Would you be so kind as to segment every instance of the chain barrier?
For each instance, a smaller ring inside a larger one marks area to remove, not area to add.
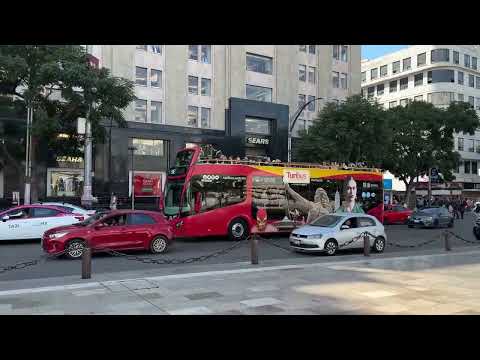
[[[149,258],[126,254],[112,249],[106,248],[94,248],[91,250],[98,250],[103,251],[113,256],[126,258],[128,260],[132,260],[141,262],[147,264],[156,264],[160,265],[167,264],[185,264],[189,263],[205,261],[205,260],[229,253],[231,251],[247,243],[250,238],[249,236],[247,239],[236,242],[235,244],[227,248],[217,251],[213,253],[196,257],[192,257],[183,259],[159,259]]]
[[[38,259],[30,260],[31,261],[20,262],[13,265],[5,266],[0,266],[0,274],[7,273],[5,272],[16,270],[23,269],[28,267],[37,265],[53,258],[57,258],[57,257],[62,255],[66,252],[65,250],[60,252],[52,254],[44,254],[40,255]]]
[[[462,237],[448,230],[445,230],[446,233],[450,234],[456,238],[467,243],[479,245],[480,243],[479,241],[473,241],[465,239]]]
[[[263,241],[267,244],[271,246],[279,248],[290,253],[292,252],[292,250],[291,248],[287,248],[281,245],[277,244],[273,242],[268,239],[264,238],[257,234],[253,235],[255,236],[259,239]]]
[[[434,242],[438,240],[441,240],[441,236],[437,236],[434,238],[421,243],[413,245],[408,245],[398,244],[390,241],[386,241],[386,243],[390,246],[392,246],[400,248],[415,248],[424,246]],[[367,231],[363,232],[373,237],[375,239],[378,237],[376,236],[371,233]]]

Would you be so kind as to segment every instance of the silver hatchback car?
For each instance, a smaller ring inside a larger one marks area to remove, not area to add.
[[[321,216],[309,224],[293,230],[290,236],[290,245],[293,250],[301,252],[324,252],[328,255],[335,255],[339,249],[363,248],[363,239],[361,238],[347,245],[344,245],[366,231],[375,236],[369,236],[370,244],[374,251],[379,253],[384,251],[387,238],[383,225],[374,217],[366,214],[350,213],[336,213]]]

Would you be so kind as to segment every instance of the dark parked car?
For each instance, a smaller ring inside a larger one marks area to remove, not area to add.
[[[424,208],[413,213],[410,217],[408,221],[408,225],[410,228],[414,227],[428,227],[437,228],[443,226],[453,227],[454,223],[453,216],[448,212],[447,208],[441,207],[433,207],[431,208]]]

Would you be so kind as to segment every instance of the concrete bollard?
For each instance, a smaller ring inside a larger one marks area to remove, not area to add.
[[[91,277],[91,262],[92,252],[90,247],[85,247],[82,254],[82,279],[90,279]]]
[[[448,238],[450,238],[450,234],[446,231],[444,233],[444,240],[445,250],[447,251],[451,251],[450,239]]]
[[[256,234],[253,234],[250,241],[251,245],[251,264],[253,265],[257,265],[258,263],[258,239]]]
[[[366,233],[363,234],[364,250],[364,256],[370,256],[370,246],[369,235]]]

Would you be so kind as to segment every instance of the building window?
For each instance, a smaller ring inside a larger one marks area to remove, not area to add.
[[[469,68],[470,66],[470,56],[466,54],[464,54],[464,66]]]
[[[397,61],[392,63],[392,73],[395,74],[400,72],[400,61]]]
[[[469,96],[468,99],[468,103],[472,106],[470,107],[474,108],[474,98],[473,96]]]
[[[247,83],[246,88],[246,98],[252,100],[268,102],[272,102],[272,88],[260,87],[261,86],[248,85]]]
[[[298,107],[301,108],[306,102],[306,95],[302,94],[299,94],[298,97]]]
[[[150,156],[163,157],[165,153],[164,148],[164,140],[150,139],[132,138],[132,146],[136,148],[134,151],[134,155],[145,156]]]
[[[308,47],[309,49],[309,53],[312,54],[316,54],[316,45],[309,45]]]
[[[341,61],[346,62],[348,61],[348,46],[346,45],[341,45]]]
[[[157,101],[151,101],[150,108],[151,119],[151,123],[155,123],[158,124],[162,123],[162,103]]]
[[[388,75],[388,65],[384,65],[380,67],[380,77],[384,77]]]
[[[377,96],[383,95],[384,93],[384,84],[381,84],[377,85]]]
[[[478,76],[476,76],[476,89],[480,89],[480,77]]]
[[[475,152],[475,148],[474,144],[475,140],[471,139],[469,139],[468,142],[468,151],[471,152]]]
[[[201,78],[201,95],[204,96],[211,96],[211,79],[203,78]]]
[[[393,108],[397,106],[397,101],[393,101],[389,102],[389,108]]]
[[[162,71],[154,69],[151,69],[150,72],[150,86],[153,87],[161,88],[162,86]]]
[[[434,92],[436,93],[431,93],[427,94],[427,101],[435,106],[447,106],[452,102],[454,101],[454,93],[452,92]]]
[[[418,67],[422,66],[426,64],[426,53],[422,53],[417,55],[417,67]]]
[[[299,45],[299,51],[302,52],[307,52],[307,45]]]
[[[147,100],[136,99],[135,102],[135,121],[137,122],[141,122],[145,123],[147,120]]]
[[[192,95],[198,95],[198,77],[192,76],[188,76],[188,93]]]
[[[367,97],[369,98],[373,98],[374,96],[375,87],[373,85],[372,87],[368,87],[367,92]]]
[[[414,75],[414,87],[418,86],[422,86],[423,84],[423,73],[419,73]]]
[[[464,164],[464,173],[466,174],[470,174],[470,161],[465,161]]]
[[[272,73],[272,66],[273,62],[272,58],[258,55],[254,54],[247,53],[246,58],[246,69],[249,71],[271,75]]]
[[[201,127],[204,128],[210,128],[210,121],[211,109],[202,107],[201,110]]]
[[[474,88],[475,86],[475,79],[474,75],[469,74],[469,87],[470,87]]]
[[[464,73],[460,71],[458,71],[458,84],[463,85],[464,85]]]
[[[458,98],[459,103],[460,102],[464,102],[464,94],[457,94]]]
[[[458,138],[458,142],[457,146],[458,144],[457,149],[460,151],[464,151],[464,139],[462,138]]]
[[[393,81],[392,80],[389,84],[389,92],[392,93],[397,91],[397,80]]]
[[[404,107],[408,104],[409,100],[408,98],[404,99],[401,99],[400,102],[400,106],[403,106]]]
[[[410,57],[408,58],[403,59],[403,71],[406,71],[411,69],[411,59]]]
[[[211,62],[211,45],[201,45],[201,62],[206,64],[210,64]]]
[[[339,88],[340,84],[339,86],[339,72],[334,72],[336,71],[332,72],[332,84],[333,88]]]
[[[373,80],[377,78],[378,76],[378,68],[373,68],[375,69],[371,69],[371,80]]]
[[[313,112],[315,111],[315,103],[317,103],[313,100],[315,100],[315,96],[313,96],[309,95],[308,97],[308,101],[309,103],[307,107],[307,110]]]
[[[433,83],[449,83],[447,82],[453,83],[455,82],[454,75],[454,70],[438,69],[440,70],[436,70],[428,71],[427,76],[427,82],[428,84]]]
[[[162,52],[162,45],[150,45],[151,52],[156,54],[160,54],[161,56]]]
[[[139,50],[148,51],[148,45],[138,45],[135,47]]]
[[[408,77],[400,79],[400,90],[404,90],[408,88]]]
[[[435,50],[431,50],[431,63],[440,62],[449,62],[449,49],[433,49]]]
[[[333,58],[337,60],[341,59],[340,58],[340,45],[333,45]]]
[[[299,73],[299,80],[305,82],[306,80],[306,65],[299,65],[298,69]]]
[[[476,110],[479,110],[480,112],[480,99],[478,96],[475,100],[476,104]]]
[[[189,59],[191,60],[198,61],[198,45],[189,45],[189,49],[188,47],[189,53]]]
[[[340,80],[341,88],[343,89],[347,89],[347,74],[345,73],[341,73]]]
[[[459,64],[459,52],[454,50],[453,53],[453,63],[455,64]]]
[[[472,57],[472,69],[477,70],[477,57]]]
[[[476,140],[476,153],[480,153],[480,140]]]
[[[471,173],[477,175],[478,175],[477,161],[472,161],[471,164]]]
[[[423,95],[419,95],[414,97],[414,101],[423,101]]]
[[[316,68],[314,67],[309,66],[308,71],[308,82],[311,83],[315,84],[316,82]]]
[[[136,67],[136,84],[138,85],[147,86],[147,68],[140,67]]]
[[[198,107],[196,106],[188,106],[187,121],[187,125],[190,126],[194,127],[198,127]]]
[[[366,72],[364,71],[362,72],[361,73],[361,80],[362,84],[364,82],[366,82]]]
[[[245,118],[245,132],[249,134],[271,135],[271,122],[270,120],[254,118],[247,118],[249,117]]]

